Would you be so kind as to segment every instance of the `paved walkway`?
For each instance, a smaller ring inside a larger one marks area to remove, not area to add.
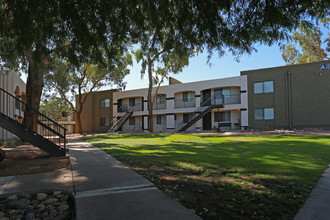
[[[326,220],[330,219],[330,169],[329,167],[320,179],[308,198],[305,202],[303,206],[299,211],[295,217],[294,220]]]
[[[71,166],[57,171],[38,174],[10,177],[4,177],[0,178],[0,194],[7,194],[16,192],[29,191],[29,192],[47,190],[54,190],[59,189],[71,192],[75,195],[76,209],[77,220],[93,219],[97,220],[120,219],[141,219],[145,220],[152,219],[201,219],[177,202],[166,195],[158,189],[150,182],[104,152],[88,143],[76,138],[70,138],[69,143]]]

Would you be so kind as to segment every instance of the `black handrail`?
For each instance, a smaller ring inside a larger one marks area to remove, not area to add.
[[[66,150],[66,133],[67,129],[45,115],[33,108],[29,108],[33,111],[38,115],[37,120],[37,127],[35,133],[37,133],[65,150]],[[13,119],[17,122],[23,125],[24,117],[24,111],[28,105],[18,98],[4,90],[5,89],[0,88],[0,112],[9,117]]]
[[[192,113],[193,115],[192,119],[189,122],[185,123],[183,121],[183,120],[178,123],[178,129],[179,131],[182,127],[183,129],[184,124],[187,124],[191,121],[198,115],[195,114],[199,113],[199,114],[204,110],[209,107],[214,105],[221,104],[223,105],[224,103],[224,96],[223,96],[219,98],[215,98],[217,97],[213,96],[209,98],[205,101],[203,103],[202,101],[199,107],[195,109],[196,110]],[[221,103],[217,103],[217,99],[220,99],[221,101]]]

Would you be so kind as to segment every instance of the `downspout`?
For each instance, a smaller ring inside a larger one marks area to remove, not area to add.
[[[287,109],[288,113],[287,111],[288,119],[288,128],[291,129],[292,129],[293,125],[292,120],[292,93],[291,76],[291,72],[287,71],[286,73],[287,81],[286,79],[287,83]]]

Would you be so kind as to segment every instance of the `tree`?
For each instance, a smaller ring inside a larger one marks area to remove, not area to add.
[[[323,34],[320,29],[320,28],[310,24],[301,23],[299,30],[293,33],[292,38],[296,45],[290,43],[284,46],[282,53],[282,57],[285,62],[289,65],[296,64],[313,62],[325,60],[329,60],[330,59],[327,55],[326,51],[330,52],[329,42],[326,48],[321,48],[323,47],[321,38]],[[330,38],[330,33],[328,33],[328,38],[323,42],[326,43]],[[297,48],[298,44],[301,49],[302,53]]]
[[[36,114],[32,111],[32,107],[38,110],[43,86],[43,77],[47,70],[47,66],[52,63],[55,55],[78,67],[85,63],[98,63],[103,61],[105,52],[108,59],[127,46],[127,38],[129,33],[130,40],[134,42],[146,40],[146,31],[153,30],[151,34],[163,29],[167,30],[167,46],[172,42],[172,48],[176,48],[178,41],[186,42],[187,48],[196,48],[200,46],[206,48],[210,54],[215,50],[222,56],[225,48],[235,55],[254,50],[253,44],[258,42],[268,44],[287,38],[287,32],[292,31],[302,19],[312,16],[327,14],[329,6],[328,1],[318,1],[302,0],[298,2],[293,0],[277,0],[261,1],[257,0],[200,1],[189,0],[175,1],[171,0],[135,1],[114,0],[110,1],[62,1],[58,0],[50,1],[22,1],[0,0],[0,53],[1,61],[7,63],[17,63],[22,62],[27,64],[28,77],[27,84],[27,105],[24,122],[27,127],[34,129],[36,124]]]
[[[49,73],[45,77],[46,87],[49,91],[53,91],[55,87],[56,94],[58,93],[61,97],[64,100],[69,104],[76,117],[78,131],[81,135],[83,131],[80,114],[81,115],[85,101],[92,92],[97,90],[106,85],[116,85],[120,87],[124,87],[123,79],[129,72],[128,65],[132,65],[132,60],[131,55],[122,56],[118,54],[121,58],[116,58],[117,62],[114,64],[90,64],[86,63],[78,68],[70,63],[58,60],[51,65]],[[74,103],[76,97],[77,107]]]
[[[68,116],[72,115],[72,111],[71,108],[66,101],[61,98],[52,96],[54,97],[44,97],[41,102],[40,105],[40,112],[49,117],[50,118],[55,121],[59,121],[63,115],[67,115]]]
[[[287,39],[289,32],[296,27],[299,22],[308,15],[314,16],[329,13],[323,7],[328,6],[328,3],[321,2],[313,3],[306,1],[302,1],[299,3],[292,1],[256,1],[252,0],[244,1],[167,1],[156,0],[151,2],[143,2],[137,5],[134,10],[131,22],[133,29],[132,35],[137,39],[139,48],[135,54],[137,61],[142,61],[142,74],[148,73],[149,84],[148,93],[149,131],[153,132],[152,105],[152,91],[155,78],[162,72],[166,75],[171,72],[174,73],[179,73],[185,65],[188,65],[189,59],[196,51],[207,49],[210,58],[215,50],[220,57],[225,54],[226,49],[235,56],[239,56],[243,53],[250,53],[255,50],[254,43],[270,44]],[[164,70],[173,65],[168,60],[177,61],[175,68],[171,69],[165,73]],[[138,33],[133,32],[138,29]]]
[[[150,34],[151,30],[147,32],[145,41],[142,41],[140,47],[135,53],[135,57],[137,61],[142,63],[141,75],[144,75],[146,71],[146,67],[148,67],[147,71],[149,83],[148,92],[148,127],[150,132],[153,132],[153,104],[157,95],[158,90],[160,85],[167,76],[171,73],[177,74],[182,71],[183,67],[187,66],[189,63],[189,59],[194,53],[194,48],[189,48],[185,46],[183,41],[181,44],[177,43],[175,49],[172,44],[170,45],[165,45],[169,42],[166,41],[166,30],[163,29]],[[154,94],[152,94],[153,86],[159,84]]]
[[[66,60],[77,67],[84,63],[101,62],[106,56],[109,60],[126,45],[125,40],[128,27],[125,23],[125,15],[123,10],[119,10],[119,5],[121,1],[102,2],[96,1],[62,1],[58,0],[50,1],[18,1],[0,0],[0,59],[2,64],[4,63],[12,68],[17,67],[21,64],[26,64],[26,68],[28,75],[26,88],[27,100],[27,105],[24,116],[25,118],[24,123],[29,129],[35,130],[37,122],[37,115],[32,109],[39,110],[40,100],[43,87],[43,78],[48,69],[48,65],[52,63],[55,56]]]

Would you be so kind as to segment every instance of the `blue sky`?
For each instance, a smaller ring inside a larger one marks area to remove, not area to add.
[[[180,74],[170,75],[184,83],[205,80],[229,77],[238,76],[240,75],[240,71],[264,68],[286,65],[282,58],[280,48],[276,45],[270,47],[262,45],[256,47],[258,51],[249,55],[245,54],[241,56],[239,62],[235,61],[234,57],[229,53],[224,56],[219,58],[216,53],[211,60],[212,66],[210,67],[207,63],[207,53],[203,53],[196,57],[190,59],[190,63]],[[131,72],[125,79],[127,83],[126,90],[148,87],[147,75],[142,80],[140,74],[141,64],[134,62]],[[167,85],[169,81],[165,81],[162,85]]]
[[[249,55],[245,54],[241,56],[239,62],[235,61],[235,58],[229,53],[224,56],[219,58],[216,53],[211,60],[212,66],[210,67],[207,63],[207,53],[203,53],[196,57],[190,59],[190,63],[180,74],[170,75],[184,83],[198,81],[222,78],[231,77],[240,75],[240,71],[267,68],[286,65],[282,58],[280,48],[276,43],[272,46],[260,45],[255,45],[257,51]],[[129,90],[148,87],[147,75],[142,80],[140,75],[141,64],[134,62],[131,72],[123,81],[127,81],[126,90]],[[319,25],[323,33],[322,42],[326,39],[328,31],[330,31],[329,27],[325,28],[323,25]],[[169,81],[164,81],[163,85],[167,85]],[[104,88],[101,90],[110,89],[108,88]]]

